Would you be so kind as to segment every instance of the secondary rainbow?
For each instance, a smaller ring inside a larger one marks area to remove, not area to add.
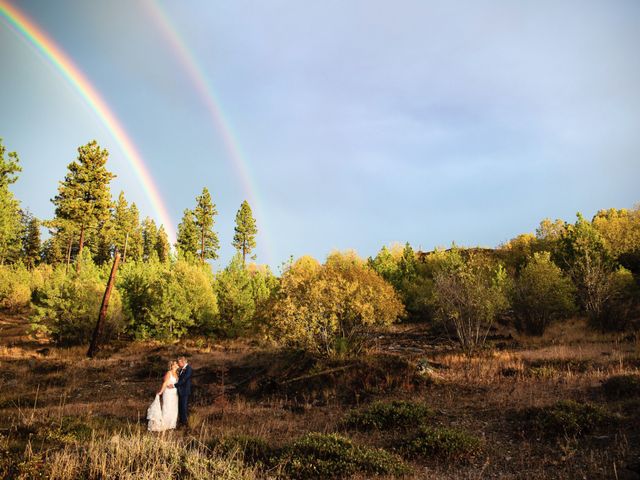
[[[158,218],[165,227],[171,243],[175,242],[175,229],[158,189],[142,157],[120,122],[99,93],[87,78],[60,47],[37,25],[20,10],[4,0],[0,0],[0,18],[4,19],[17,33],[35,47],[63,76],[78,92],[103,123],[116,141],[140,182]]]
[[[265,217],[261,210],[261,205],[258,199],[257,190],[251,178],[245,157],[242,153],[239,143],[233,134],[233,130],[222,109],[221,104],[198,62],[158,2],[154,0],[145,0],[145,4],[155,23],[166,39],[194,85],[212,120],[215,128],[222,140],[230,158],[234,169],[261,228],[259,233],[262,237],[267,263],[271,264],[273,260],[269,237],[267,233]]]

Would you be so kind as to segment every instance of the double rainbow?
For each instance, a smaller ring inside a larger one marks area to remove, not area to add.
[[[99,93],[87,78],[57,44],[40,28],[21,11],[4,0],[0,0],[0,19],[4,19],[18,34],[36,48],[62,75],[79,93],[113,136],[139,180],[158,218],[165,227],[171,243],[175,242],[175,228],[157,187],[142,157],[120,122]]]
[[[258,198],[257,190],[251,177],[246,159],[234,134],[227,116],[222,109],[222,105],[202,68],[173,23],[157,0],[145,0],[143,4],[157,27],[163,35],[166,41],[171,47],[174,53],[196,90],[208,112],[215,130],[221,138],[243,190],[247,200],[251,205],[259,224],[267,263],[271,264],[273,260],[272,250],[264,216],[260,208],[261,204]]]

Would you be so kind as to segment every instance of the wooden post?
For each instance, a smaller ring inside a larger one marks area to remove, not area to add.
[[[96,325],[89,348],[87,352],[88,357],[93,358],[98,350],[98,342],[102,334],[102,332],[106,318],[109,300],[115,281],[116,274],[120,259],[120,253],[116,250],[113,264],[102,302],[101,307]]]

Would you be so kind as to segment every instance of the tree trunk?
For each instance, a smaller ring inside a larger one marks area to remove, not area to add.
[[[66,259],[66,267],[65,274],[69,274],[68,273],[70,262],[71,254],[73,239],[73,235],[70,235],[69,240]]]
[[[98,342],[102,334],[106,317],[110,297],[114,284],[118,266],[120,261],[120,253],[116,250],[113,264],[102,302],[97,322],[87,354],[88,357],[93,358],[98,350]]]
[[[84,224],[82,224],[80,233],[79,248],[77,260],[76,265],[76,271],[79,272],[81,268],[82,252],[84,244],[84,236],[85,228]]]

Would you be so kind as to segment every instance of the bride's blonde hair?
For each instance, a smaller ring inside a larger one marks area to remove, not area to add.
[[[173,366],[178,364],[176,360],[170,360],[168,363],[168,369],[169,371],[173,370]]]

